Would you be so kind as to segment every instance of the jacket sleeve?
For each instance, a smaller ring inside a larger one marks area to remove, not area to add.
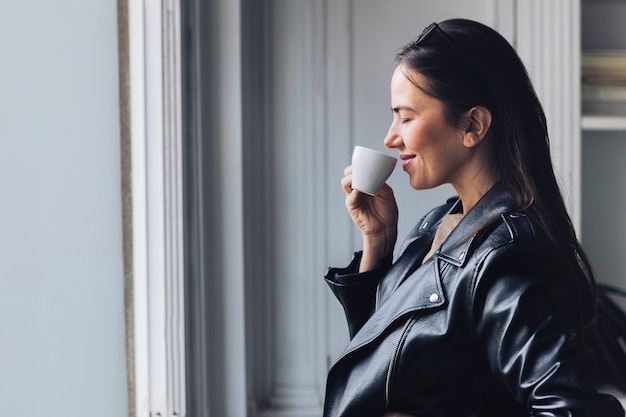
[[[495,378],[500,380],[519,403],[526,406],[529,416],[601,416],[605,417],[624,416],[624,411],[620,403],[614,397],[596,392],[592,382],[593,352],[583,343],[580,323],[580,303],[576,292],[568,289],[566,272],[547,251],[538,249],[530,243],[522,250],[505,247],[493,250],[486,258],[473,286],[472,314],[477,334]]]
[[[357,252],[348,266],[344,268],[329,268],[325,276],[325,280],[336,297],[343,307],[347,321],[351,339],[375,311],[376,307],[376,295],[378,283],[390,267],[392,262],[392,254],[386,257],[372,269],[363,273],[358,273],[362,252]]]

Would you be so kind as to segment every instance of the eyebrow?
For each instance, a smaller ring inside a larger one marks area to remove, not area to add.
[[[391,110],[393,113],[397,113],[401,110],[414,111],[414,109],[408,106],[395,106],[397,107],[392,107]]]

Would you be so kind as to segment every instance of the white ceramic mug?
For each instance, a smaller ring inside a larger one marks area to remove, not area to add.
[[[373,196],[377,193],[393,171],[397,162],[397,158],[391,156],[362,146],[355,146],[352,156],[352,188]]]

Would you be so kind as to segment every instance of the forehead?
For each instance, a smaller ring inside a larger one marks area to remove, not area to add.
[[[392,107],[407,104],[402,102],[408,101],[412,102],[416,101],[433,100],[435,99],[423,91],[427,84],[427,78],[421,74],[402,65],[399,65],[394,71],[391,81],[391,93]]]

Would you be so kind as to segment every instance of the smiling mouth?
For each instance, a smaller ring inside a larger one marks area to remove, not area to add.
[[[400,158],[403,162],[402,166],[405,171],[409,168],[408,167],[414,159],[415,157],[415,155],[408,155],[402,154],[404,155],[400,155]]]

